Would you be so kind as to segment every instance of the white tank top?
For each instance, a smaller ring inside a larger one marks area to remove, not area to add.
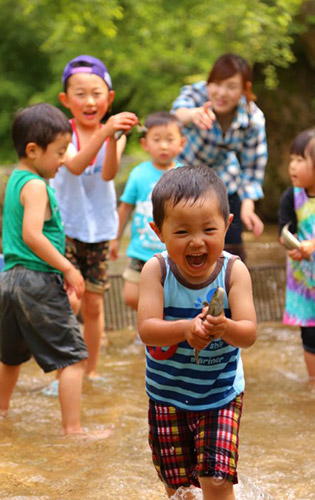
[[[51,186],[56,190],[56,196],[60,209],[66,235],[87,243],[94,243],[113,239],[116,237],[118,228],[118,220],[116,196],[114,181],[104,181],[101,176],[102,167],[105,155],[106,147],[106,140],[98,152],[93,164],[87,167],[83,173],[78,176],[74,175],[64,166],[60,168],[55,178],[51,180]],[[74,128],[72,139],[75,148],[79,150],[79,141]]]

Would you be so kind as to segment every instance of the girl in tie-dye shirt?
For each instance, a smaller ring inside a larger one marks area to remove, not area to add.
[[[287,261],[287,280],[285,309],[283,323],[291,325],[300,325],[301,331],[305,361],[310,379],[315,386],[315,129],[310,129],[298,134],[292,145],[289,169],[292,185],[284,193],[281,198],[279,214],[279,227],[280,231],[285,224],[290,222],[290,231],[296,234],[301,243],[300,249],[289,250]],[[284,243],[281,237],[279,242]]]

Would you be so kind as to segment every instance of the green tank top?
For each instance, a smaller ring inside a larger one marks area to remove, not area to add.
[[[61,272],[51,266],[35,254],[25,243],[22,236],[22,226],[23,222],[24,208],[20,201],[20,192],[24,185],[31,180],[38,179],[45,182],[43,178],[26,170],[20,170],[16,169],[11,175],[6,189],[3,216],[3,251],[5,263],[3,271],[7,271],[17,265],[21,265],[31,270],[46,272]],[[64,255],[65,251],[65,236],[62,222],[54,191],[48,184],[46,184],[52,215],[50,219],[44,222],[43,233],[60,253]]]

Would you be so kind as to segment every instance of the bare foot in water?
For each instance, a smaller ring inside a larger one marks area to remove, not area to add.
[[[91,382],[108,382],[108,381],[105,377],[100,375],[96,373],[92,373],[94,374],[89,374],[84,376],[84,380]]]
[[[92,431],[85,428],[80,432],[64,434],[64,437],[67,438],[82,440],[92,440],[90,441],[97,440],[101,440],[106,439],[112,435],[113,433],[113,428],[111,427],[104,430],[96,430]]]

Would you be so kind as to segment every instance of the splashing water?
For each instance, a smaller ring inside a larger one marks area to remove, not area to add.
[[[26,363],[13,396],[10,417],[0,420],[0,500],[143,500],[167,500],[165,490],[154,469],[148,443],[147,404],[144,382],[145,367],[143,346],[126,341],[128,332],[123,331],[111,336],[111,347],[101,354],[98,372],[105,378],[98,383],[84,382],[82,404],[82,425],[92,430],[101,430],[114,426],[112,436],[101,442],[68,440],[60,437],[60,414],[58,398],[50,398],[42,394],[41,390],[55,375],[44,375],[33,361]],[[314,464],[315,406],[315,392],[308,387],[299,332],[297,328],[286,328],[279,324],[259,325],[258,339],[252,348],[243,351],[246,385],[243,414],[241,424],[238,470],[240,483],[234,487],[237,500],[313,500],[315,488]],[[201,490],[196,488],[189,491],[195,500],[202,500]],[[187,491],[177,492],[173,500],[183,500]]]
[[[234,491],[236,500],[274,500],[274,498],[267,493],[262,490],[261,488],[254,484],[248,478],[242,477],[240,480],[238,485],[234,486]],[[191,486],[192,487],[186,488],[181,487],[177,490],[175,494],[171,497],[171,500],[203,500],[202,489]]]

